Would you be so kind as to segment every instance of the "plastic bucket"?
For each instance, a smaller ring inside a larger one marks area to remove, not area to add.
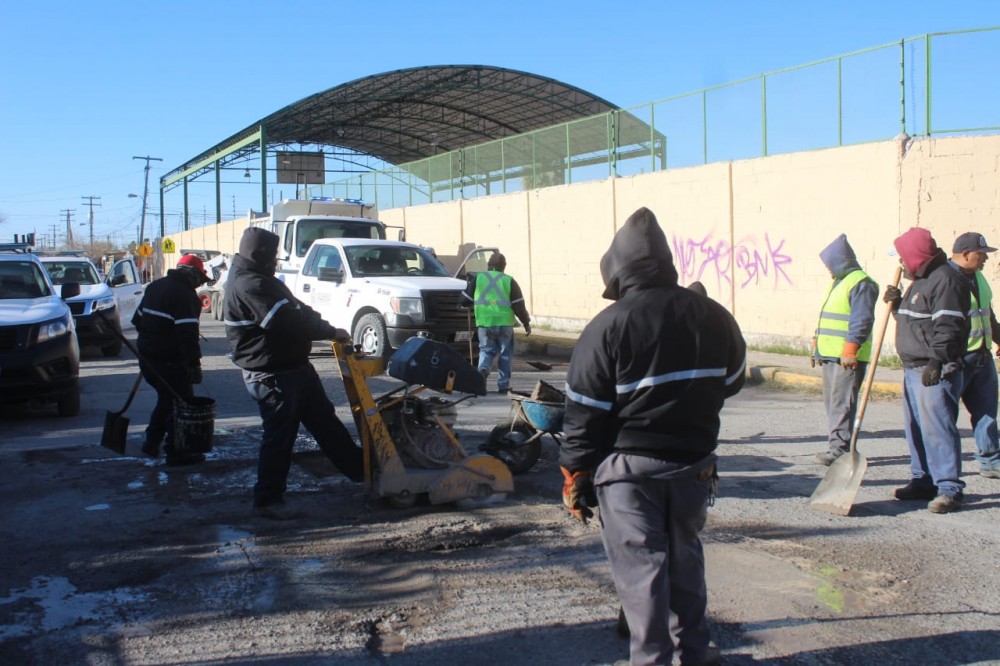
[[[186,403],[175,402],[174,423],[175,427],[173,447],[179,452],[186,453],[206,453],[212,450],[212,444],[216,406],[216,402],[213,398],[195,396],[187,399]]]

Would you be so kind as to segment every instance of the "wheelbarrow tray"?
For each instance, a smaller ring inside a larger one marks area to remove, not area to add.
[[[519,402],[522,411],[529,424],[537,430],[550,433],[558,433],[562,431],[565,408],[564,403],[559,403],[536,401],[518,396],[512,396],[512,400]]]

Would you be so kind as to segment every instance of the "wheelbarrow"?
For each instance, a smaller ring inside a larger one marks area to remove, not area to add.
[[[563,394],[544,382],[540,382],[534,393],[530,395],[514,391],[511,392],[511,413],[509,418],[492,429],[486,444],[482,447],[483,451],[498,458],[506,464],[512,474],[523,474],[530,470],[541,456],[541,438],[547,433],[560,445],[565,409],[564,400],[557,401],[550,399]],[[538,399],[539,395],[549,400]]]

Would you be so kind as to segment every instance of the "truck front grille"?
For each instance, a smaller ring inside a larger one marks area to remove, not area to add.
[[[468,311],[459,307],[463,300],[462,290],[422,290],[422,296],[424,304],[426,321],[449,325],[459,328],[465,328],[467,323]]]

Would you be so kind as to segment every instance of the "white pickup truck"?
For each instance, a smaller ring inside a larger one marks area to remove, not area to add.
[[[301,272],[287,282],[295,295],[322,315],[326,321],[349,332],[365,354],[385,358],[410,337],[421,335],[446,343],[458,351],[467,353],[476,327],[462,297],[466,281],[453,277],[428,248],[405,242],[373,239],[321,238],[314,242],[305,258]]]

